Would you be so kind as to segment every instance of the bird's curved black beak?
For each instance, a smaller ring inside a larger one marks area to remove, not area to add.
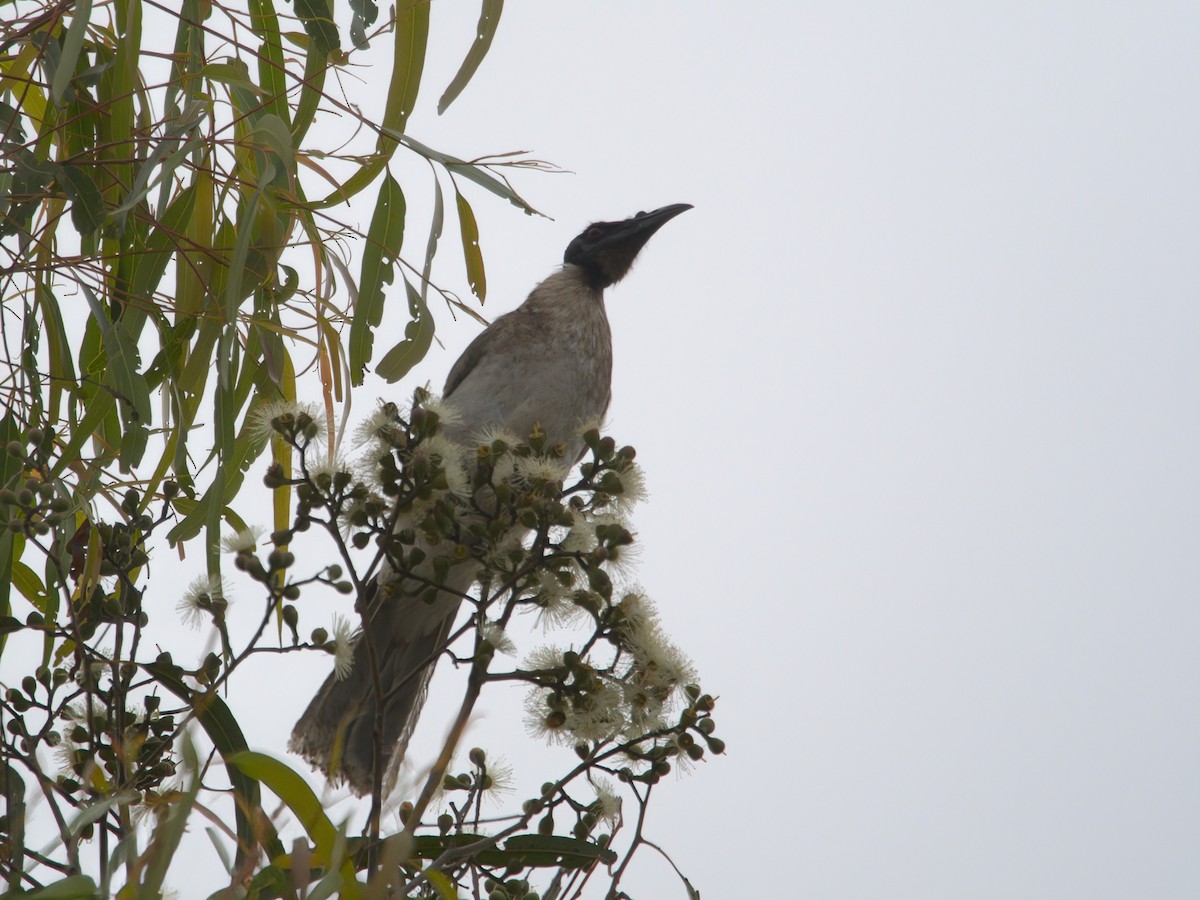
[[[641,212],[622,223],[629,226],[625,236],[631,236],[635,234],[645,234],[647,238],[655,232],[671,219],[688,210],[693,208],[692,204],[680,203],[670,205],[648,212]]]
[[[648,212],[640,212],[630,218],[615,222],[594,223],[570,243],[564,255],[564,262],[580,266],[584,270],[589,283],[594,287],[602,289],[620,280],[629,270],[637,255],[653,234],[672,218],[693,207],[689,204],[674,204]]]

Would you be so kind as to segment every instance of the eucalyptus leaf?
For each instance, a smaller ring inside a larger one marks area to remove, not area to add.
[[[505,0],[483,0],[478,24],[476,28],[475,38],[461,66],[440,99],[438,105],[438,114],[442,114],[459,95],[475,74],[490,48],[498,27]]]

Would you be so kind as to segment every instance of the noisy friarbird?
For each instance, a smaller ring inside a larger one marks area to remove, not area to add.
[[[469,445],[481,432],[500,428],[523,438],[539,426],[549,443],[565,444],[567,461],[576,460],[584,450],[580,426],[601,421],[611,397],[612,345],[603,292],[626,275],[645,243],[669,220],[692,207],[677,203],[620,221],[590,224],[566,249],[563,266],[539,284],[520,307],[498,318],[473,340],[451,369],[442,396],[457,416],[442,429],[448,438]],[[352,667],[344,679],[331,673],[295,726],[289,746],[336,783],[344,781],[359,795],[370,792],[376,764],[399,764],[419,715],[436,661],[444,647],[462,599],[473,583],[475,568],[465,565],[450,569],[433,604],[424,596],[433,577],[432,565],[422,578],[401,578],[386,570],[370,587],[359,608],[368,611],[366,628],[379,665],[379,689],[375,684],[365,634],[355,644]],[[375,760],[377,719],[381,732],[384,760]],[[383,718],[378,717],[378,697],[383,697]]]

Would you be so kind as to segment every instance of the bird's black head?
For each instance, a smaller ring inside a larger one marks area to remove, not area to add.
[[[640,250],[654,233],[669,220],[692,207],[690,204],[675,204],[649,212],[641,212],[630,218],[616,222],[598,222],[589,226],[569,244],[564,255],[564,262],[582,267],[590,285],[602,289],[615,283],[627,274]]]

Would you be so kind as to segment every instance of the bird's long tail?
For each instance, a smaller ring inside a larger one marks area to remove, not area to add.
[[[400,763],[423,704],[439,653],[445,646],[461,597],[442,594],[433,605],[414,597],[391,596],[376,604],[378,592],[389,590],[373,584],[366,599],[366,608],[376,610],[368,627],[378,669],[378,688],[369,652],[367,632],[360,635],[354,648],[352,669],[342,680],[334,673],[327,678],[293,729],[289,747],[326,775],[334,784],[344,781],[360,796],[372,791],[374,767]],[[376,728],[383,757],[376,759]],[[382,716],[378,715],[382,696]]]

